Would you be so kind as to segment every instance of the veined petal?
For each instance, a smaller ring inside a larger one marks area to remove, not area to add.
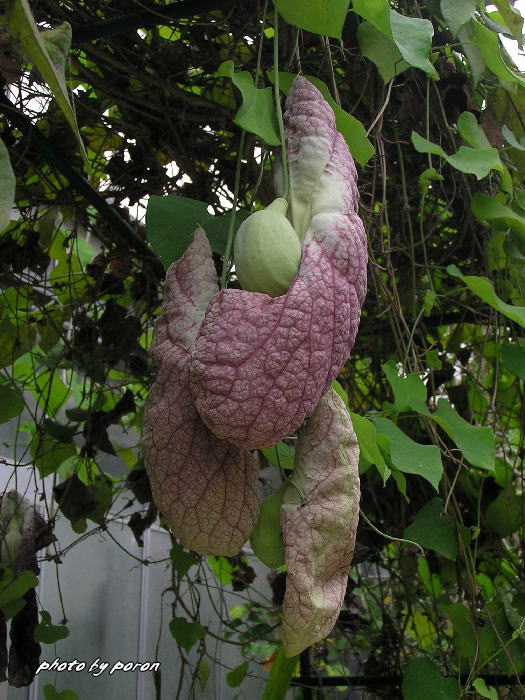
[[[268,447],[295,431],[306,417],[311,415],[317,403],[345,362],[354,342],[366,288],[366,235],[356,211],[358,198],[355,166],[344,140],[336,130],[333,112],[317,89],[303,78],[296,78],[288,97],[285,117],[288,145],[294,225],[305,229],[301,265],[287,292],[279,297],[233,289],[222,290],[214,296],[199,332],[191,361],[191,388],[197,409],[208,427],[219,437],[251,449]]]
[[[281,526],[283,535],[287,573],[281,632],[285,654],[292,657],[329,634],[337,620],[346,590],[349,567],[353,556],[359,513],[360,488],[358,467],[359,455],[358,445],[348,412],[340,398],[331,388],[322,398],[299,438],[296,449],[294,474],[284,496],[281,508]]]
[[[151,352],[160,364],[157,376],[145,403],[142,433],[142,447],[145,466],[150,479],[154,500],[173,533],[187,547],[202,554],[236,555],[251,533],[258,517],[258,499],[257,492],[258,464],[250,452],[218,438],[205,426],[195,408],[189,387],[189,361],[195,338],[207,304],[217,288],[215,271],[208,242],[202,230],[198,230],[192,243],[183,257],[171,265],[167,273],[163,310],[157,322]]]

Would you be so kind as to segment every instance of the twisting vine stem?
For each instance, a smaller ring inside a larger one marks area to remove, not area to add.
[[[240,176],[242,156],[244,150],[245,136],[246,132],[242,130],[237,158],[234,188],[234,196],[229,223],[227,241],[224,255],[222,271],[220,283],[221,288],[225,288],[227,284],[227,278],[231,267],[230,262],[231,251],[235,224],[235,217],[237,208],[240,183]]]
[[[288,200],[289,192],[289,182],[287,156],[283,119],[280,100],[279,77],[279,55],[278,45],[279,41],[278,28],[279,19],[277,9],[275,9],[274,32],[274,81],[275,105],[281,142],[282,156],[283,184],[283,198]]]
[[[228,275],[231,268],[230,260],[235,224],[239,190],[240,186],[240,175],[242,159],[244,148],[246,131],[242,130],[236,164],[235,180],[234,185],[234,196],[229,223],[227,241],[224,255],[222,271],[220,283],[221,288],[226,288]],[[263,22],[260,31],[260,38],[257,57],[257,62],[254,82],[255,88],[257,88],[260,72],[262,52],[262,47],[264,27],[264,18],[266,15],[268,0],[265,0],[263,15]],[[262,175],[263,162],[261,163],[261,179]],[[253,205],[253,197],[252,199],[252,207]]]

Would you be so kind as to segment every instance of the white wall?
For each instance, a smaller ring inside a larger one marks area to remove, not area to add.
[[[126,524],[129,515],[110,524],[109,534],[93,535],[76,544],[62,557],[62,564],[42,562],[38,589],[39,607],[50,612],[53,624],[60,624],[62,617],[59,588],[68,620],[69,636],[54,645],[42,645],[41,661],[51,662],[56,658],[69,662],[75,660],[86,662],[86,669],[79,672],[59,672],[41,671],[30,688],[16,689],[0,683],[0,700],[33,700],[43,698],[42,686],[53,683],[59,691],[66,688],[74,690],[81,700],[94,698],[106,700],[155,700],[155,690],[151,673],[117,671],[109,676],[109,670],[116,661],[154,662],[160,632],[158,659],[161,663],[162,699],[174,699],[179,678],[180,660],[177,646],[168,629],[172,614],[173,593],[164,593],[171,585],[171,572],[168,562],[143,566],[127,553],[154,561],[167,558],[171,546],[168,533],[156,524],[144,536],[144,549],[139,548]],[[216,663],[209,659],[211,675],[204,693],[197,687],[193,695],[186,684],[180,696],[184,700],[191,697],[222,700],[260,698],[267,673],[255,663],[250,664],[250,675],[238,689],[229,688],[225,680],[226,673],[245,660],[240,654],[237,646],[217,642],[208,635],[206,648]],[[214,593],[211,600],[204,580],[197,588],[200,595],[200,622],[218,635],[223,632],[216,608],[227,618],[228,609],[242,601],[230,588]],[[37,488],[31,468],[18,468],[16,487],[31,500]],[[272,594],[265,577],[269,570],[254,561],[257,577],[249,595],[256,600],[258,595],[254,589],[261,589],[260,600],[268,599]],[[58,516],[55,532],[62,550],[77,538],[66,518]],[[87,669],[98,657],[111,665],[96,678]],[[0,492],[4,491],[11,470],[6,466],[0,472]],[[198,658],[196,645],[188,658]],[[176,615],[186,616],[181,609]],[[15,488],[11,480],[7,488]]]

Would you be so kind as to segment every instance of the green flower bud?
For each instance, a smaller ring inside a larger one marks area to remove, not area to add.
[[[244,290],[265,293],[273,297],[280,296],[287,291],[298,270],[301,258],[301,245],[298,235],[285,215],[288,205],[285,199],[278,198],[264,210],[256,212],[243,222],[237,233],[234,249],[234,260],[237,276]]]

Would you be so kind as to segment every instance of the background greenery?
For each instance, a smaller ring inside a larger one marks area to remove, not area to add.
[[[525,80],[504,48],[502,36],[521,44],[523,20],[510,1],[384,0],[278,0],[280,88],[285,92],[299,71],[325,92],[358,165],[362,217],[369,237],[369,283],[357,343],[339,379],[360,440],[363,513],[344,606],[333,634],[302,657],[302,677],[365,675],[363,697],[522,697],[525,660],[524,480],[525,280]],[[129,523],[138,540],[156,517],[138,447],[142,405],[153,373],[146,353],[162,293],[163,267],[182,253],[197,222],[207,229],[220,273],[233,207],[241,218],[273,198],[272,168],[279,140],[273,101],[275,10],[262,2],[112,0],[14,0],[0,21],[1,69],[9,90],[0,100],[0,264],[1,268],[0,419],[14,425],[13,466],[33,464],[48,520],[60,511],[79,535],[106,530],[111,506],[124,489],[133,489]],[[222,586],[248,592],[254,573],[247,556],[203,559],[172,541],[173,617],[168,626],[181,655],[198,647],[200,662],[181,666],[194,680],[195,692],[205,687],[213,660],[197,606],[184,608],[178,591],[207,568]],[[278,688],[295,669],[282,667],[276,634],[285,573],[272,573],[273,601],[267,607],[244,601],[230,611],[223,643],[241,643],[246,662],[228,674],[228,685],[238,687],[247,673],[273,669],[268,697],[280,697]],[[293,439],[263,453],[271,468],[293,468]],[[127,470],[104,470],[103,454],[115,455]],[[64,637],[64,627],[48,624],[44,643]],[[394,538],[407,537],[425,549],[383,538],[369,523]],[[318,697],[342,696],[349,692],[342,686],[318,691]],[[126,430],[126,447],[114,439],[116,424]],[[50,556],[61,557],[59,541]],[[41,479],[52,475],[51,490]]]

